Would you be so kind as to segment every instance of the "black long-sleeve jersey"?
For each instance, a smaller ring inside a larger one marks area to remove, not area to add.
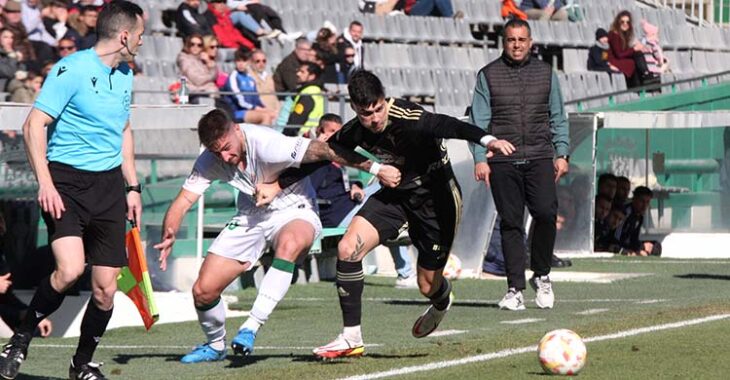
[[[478,144],[487,133],[482,129],[449,116],[427,112],[417,104],[405,100],[392,98],[387,101],[388,112],[385,130],[379,133],[373,133],[362,125],[358,118],[353,118],[328,141],[342,147],[353,150],[358,146],[372,154],[382,163],[392,165],[401,171],[402,179],[398,189],[409,189],[417,186],[430,174],[449,164],[449,158],[443,138],[454,138],[467,140]]]

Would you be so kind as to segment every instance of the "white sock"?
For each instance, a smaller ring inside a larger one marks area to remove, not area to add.
[[[244,328],[252,331],[255,333],[257,332],[261,325],[261,324],[254,319],[250,317],[240,326],[239,330],[244,329]]]
[[[225,306],[220,297],[215,303],[201,307],[196,307],[199,322],[204,333],[211,347],[220,351],[225,347]]]
[[[352,341],[359,342],[362,340],[361,328],[360,324],[356,326],[343,327],[343,336],[347,339]]]
[[[271,266],[264,277],[253,305],[248,319],[240,328],[249,328],[255,332],[266,322],[276,306],[283,298],[289,289],[292,280],[295,264],[281,259],[275,258]]]

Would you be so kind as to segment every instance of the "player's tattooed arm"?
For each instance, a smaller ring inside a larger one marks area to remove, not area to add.
[[[353,150],[346,149],[335,143],[329,143],[316,140],[312,140],[309,145],[302,160],[302,163],[308,163],[320,161],[331,161],[342,165],[354,167],[368,172],[374,164],[366,158]]]

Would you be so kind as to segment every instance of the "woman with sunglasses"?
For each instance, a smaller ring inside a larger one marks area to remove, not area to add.
[[[220,48],[220,44],[218,39],[213,35],[207,35],[203,37],[203,54],[207,55],[207,58],[214,62],[217,62],[218,53]],[[228,78],[228,74],[222,69],[220,65],[216,63],[215,67],[217,72],[215,83],[219,89],[223,87]]]
[[[628,11],[623,9],[615,18],[612,24],[608,35],[609,45],[609,63],[618,68],[625,75],[628,87],[634,87],[642,85],[642,79],[649,76],[648,69],[643,54],[645,46],[638,41],[635,36],[632,24],[632,14]]]
[[[181,75],[187,78],[188,84],[188,88],[191,93],[210,93],[213,97],[217,97],[218,89],[215,82],[218,75],[215,59],[211,59],[210,55],[204,51],[203,37],[198,34],[192,34],[185,39],[185,43],[183,49],[179,54],[177,58],[177,64]],[[198,94],[190,96],[190,103],[197,104],[201,97],[209,96],[209,94]]]
[[[249,72],[256,82],[256,86],[260,94],[260,99],[267,109],[271,110],[278,114],[280,107],[279,100],[275,94],[276,90],[272,72],[267,67],[267,55],[261,50],[257,49],[252,52],[251,62],[249,66]]]

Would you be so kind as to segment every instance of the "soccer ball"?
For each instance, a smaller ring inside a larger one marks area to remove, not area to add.
[[[577,375],[585,365],[587,353],[586,347],[579,335],[572,331],[567,329],[559,329],[548,332],[540,341],[538,345],[538,355],[541,365],[545,371],[550,374],[565,375]]]
[[[456,255],[450,254],[446,264],[443,271],[443,276],[450,280],[454,280],[458,279],[461,273],[462,269],[462,265],[461,261]]]

